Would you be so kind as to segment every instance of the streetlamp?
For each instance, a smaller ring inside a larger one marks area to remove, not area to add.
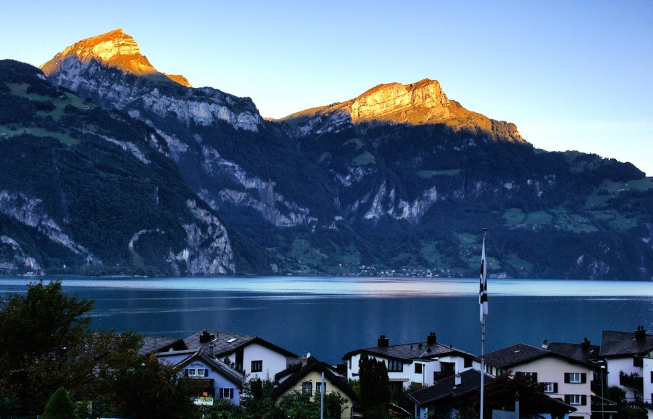
[[[601,365],[601,419],[604,419],[604,393],[603,395],[604,387],[604,377],[605,365]]]

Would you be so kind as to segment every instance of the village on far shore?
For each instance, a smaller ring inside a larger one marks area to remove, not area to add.
[[[641,325],[635,332],[603,331],[600,345],[594,345],[586,338],[579,343],[548,342],[543,340],[541,347],[520,343],[478,356],[439,342],[433,331],[422,341],[390,345],[390,337],[381,334],[375,346],[353,350],[343,355],[341,364],[330,365],[307,354],[299,355],[258,337],[205,329],[184,339],[146,336],[140,353],[153,354],[162,362],[175,365],[184,376],[200,380],[206,384],[202,394],[194,403],[201,405],[213,405],[217,400],[227,399],[238,406],[246,381],[254,379],[269,380],[274,383],[274,392],[277,397],[296,392],[313,396],[319,395],[324,381],[324,394],[337,393],[347,402],[340,418],[364,417],[358,399],[349,383],[359,378],[359,362],[362,356],[381,361],[386,365],[390,385],[410,392],[406,395],[414,404],[414,412],[392,405],[393,416],[399,418],[456,417],[458,403],[479,392],[481,384],[481,365],[485,365],[484,386],[501,376],[525,376],[542,385],[551,405],[551,410],[538,413],[546,419],[558,418],[562,408],[565,419],[616,419],[618,405],[603,394],[608,388],[616,386],[624,391],[626,403],[653,419],[653,337]],[[493,411],[492,417],[499,419],[519,418],[519,399],[504,411]]]

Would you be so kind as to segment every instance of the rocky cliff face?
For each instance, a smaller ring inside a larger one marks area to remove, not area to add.
[[[300,137],[310,134],[320,134],[328,132],[339,132],[352,125],[404,124],[413,125],[444,123],[456,129],[463,127],[472,128],[480,127],[489,132],[496,131],[498,126],[509,128],[503,130],[507,137],[516,142],[524,142],[514,125],[492,120],[480,114],[468,111],[455,101],[450,101],[438,81],[424,79],[416,83],[405,85],[399,83],[381,84],[351,100],[322,107],[310,109],[293,114],[281,119],[294,127],[293,132]]]
[[[119,29],[104,34],[86,39],[66,48],[51,60],[41,66],[42,72],[54,83],[72,90],[83,96],[89,97],[101,104],[125,110],[145,108],[162,118],[173,117],[185,124],[195,123],[207,126],[217,121],[225,122],[235,128],[257,132],[262,119],[250,98],[239,98],[211,88],[192,89],[185,77],[165,74],[157,71],[141,53],[137,43],[131,36]]]

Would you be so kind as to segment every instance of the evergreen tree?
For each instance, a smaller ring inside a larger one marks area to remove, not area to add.
[[[78,419],[79,417],[75,409],[75,406],[68,393],[63,387],[59,387],[50,398],[46,406],[42,416],[43,419]]]

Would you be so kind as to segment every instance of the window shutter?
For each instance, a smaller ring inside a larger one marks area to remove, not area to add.
[[[565,395],[564,398],[565,399],[565,403],[569,404],[571,403],[571,399],[570,395]]]
[[[534,382],[537,382],[538,380],[537,372],[533,372],[532,375],[531,375]]]
[[[581,373],[581,383],[586,383],[586,375],[588,374],[584,373]]]
[[[570,383],[570,373],[564,373],[564,382],[566,383]]]
[[[209,373],[209,370],[207,369],[205,369],[205,373],[204,376],[207,377],[208,377]]]
[[[558,393],[558,383],[556,382],[554,383],[553,384],[554,393]]]
[[[585,395],[581,395],[581,405],[585,406],[587,403],[587,396]]]
[[[234,390],[236,389],[232,388],[231,388],[229,393],[230,395],[230,399],[233,399],[234,394]]]
[[[188,377],[188,369],[184,369],[184,376],[187,377]]]
[[[219,398],[222,399],[224,397],[224,393],[223,388],[220,388],[219,391]]]
[[[651,371],[651,383],[653,383],[653,371]]]

